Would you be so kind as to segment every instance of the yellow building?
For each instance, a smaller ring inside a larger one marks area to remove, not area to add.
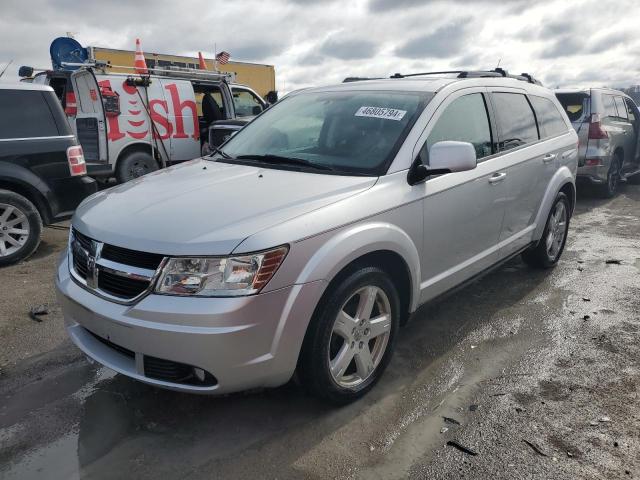
[[[219,65],[218,69],[223,72],[235,73],[237,83],[248,85],[263,97],[270,91],[276,91],[275,78],[275,69],[272,65],[230,61],[225,65]],[[103,61],[115,66],[133,67],[135,51],[96,47],[88,47],[91,57],[96,60]],[[199,62],[197,57],[192,57],[143,52],[148,68],[164,68],[171,66],[198,68]],[[120,69],[114,66],[110,72],[130,73],[131,69]],[[208,69],[213,71],[214,65],[214,59],[205,59]]]

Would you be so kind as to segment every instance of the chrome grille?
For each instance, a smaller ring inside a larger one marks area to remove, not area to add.
[[[71,232],[70,240],[69,261],[71,274],[75,281],[97,295],[119,303],[130,303],[141,297],[151,289],[165,257],[159,254],[135,251],[99,242],[81,233],[74,228]]]

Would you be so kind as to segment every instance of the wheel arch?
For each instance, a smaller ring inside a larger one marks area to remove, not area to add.
[[[567,166],[562,166],[553,176],[548,185],[543,198],[535,218],[535,223],[536,227],[534,231],[533,239],[536,243],[542,236],[546,223],[547,219],[557,195],[561,191],[565,193],[569,192],[568,196],[571,204],[571,208],[572,214],[575,207],[576,199],[576,193],[575,180],[570,170]]]
[[[121,149],[118,155],[115,166],[114,172],[117,172],[121,161],[132,153],[137,152],[147,153],[151,156],[151,144],[144,142],[135,142],[127,145]],[[157,163],[158,159],[152,156]],[[159,167],[161,165],[158,163]],[[154,149],[155,152],[155,146]]]
[[[6,190],[14,192],[24,197],[34,204],[42,219],[43,224],[46,225],[50,223],[52,218],[52,212],[44,194],[31,184],[20,179],[0,176],[0,190]]]
[[[416,310],[419,297],[420,273],[420,259],[417,248],[409,235],[397,226],[387,223],[376,222],[351,228],[334,235],[317,249],[298,276],[295,283],[305,283],[317,280],[324,280],[327,286],[323,295],[352,270],[361,266],[377,266],[389,274],[396,284],[407,314]]]

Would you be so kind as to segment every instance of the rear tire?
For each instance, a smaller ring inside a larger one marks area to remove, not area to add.
[[[541,238],[537,245],[523,252],[522,257],[525,262],[532,267],[546,269],[554,267],[559,260],[563,252],[565,246],[568,233],[570,218],[570,204],[568,198],[563,192],[559,192],[549,214],[546,225]]]
[[[42,230],[42,219],[36,207],[26,198],[14,192],[6,190],[0,190],[0,266],[10,265],[25,259],[34,253],[40,243]]]
[[[336,404],[345,404],[363,397],[380,379],[392,356],[400,318],[400,299],[396,288],[388,275],[378,267],[364,267],[353,271],[324,295],[317,307],[306,334],[298,365],[298,377],[305,388],[315,395]]]
[[[607,176],[607,182],[604,184],[598,186],[598,193],[601,198],[610,198],[614,197],[617,191],[618,186],[620,178],[620,170],[622,163],[620,156],[617,152],[612,158],[611,164]]]
[[[158,165],[154,158],[149,153],[140,151],[134,151],[119,160],[116,173],[116,176],[118,183],[124,183],[135,178],[138,178],[148,173],[158,170]]]

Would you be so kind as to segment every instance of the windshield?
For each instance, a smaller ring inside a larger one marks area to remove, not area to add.
[[[379,175],[384,174],[416,119],[432,95],[424,93],[352,91],[340,92],[301,93],[284,99],[261,115],[230,139],[223,147],[224,152],[233,158],[218,158],[224,162],[260,162],[262,156],[268,166],[315,169],[320,172],[331,171],[344,174]],[[293,167],[292,162],[284,163],[288,158],[298,161]]]

